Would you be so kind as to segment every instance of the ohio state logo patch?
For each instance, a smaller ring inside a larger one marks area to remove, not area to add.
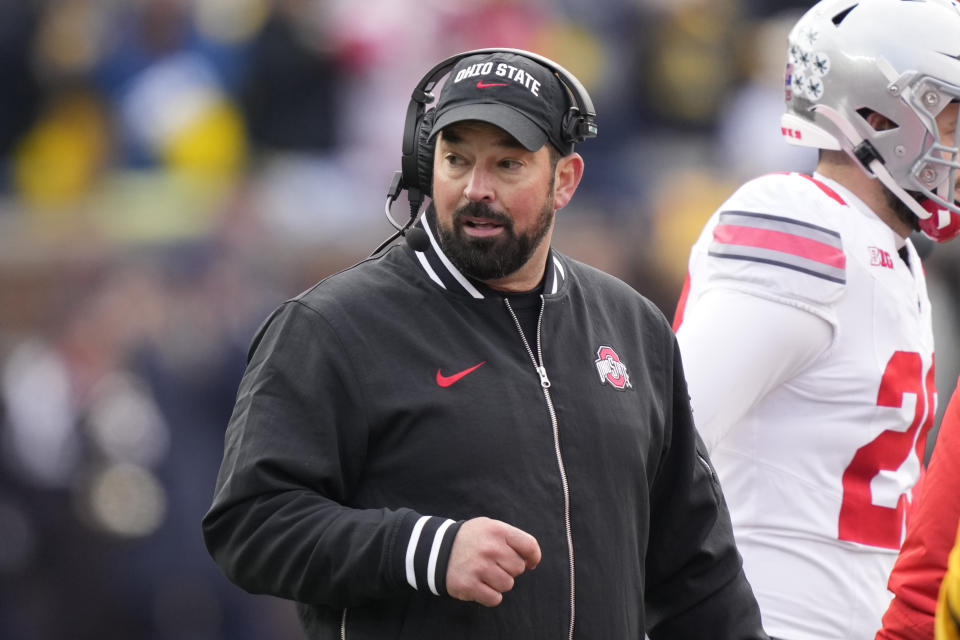
[[[632,388],[626,366],[620,359],[616,352],[609,346],[600,346],[597,351],[597,359],[595,363],[600,378],[601,384],[608,383],[618,390],[623,390],[627,388]]]

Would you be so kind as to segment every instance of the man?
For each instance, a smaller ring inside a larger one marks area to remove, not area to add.
[[[808,11],[790,31],[782,133],[789,142],[821,149],[816,174],[772,174],[744,184],[710,219],[691,252],[687,284],[675,318],[696,423],[718,470],[746,570],[770,636],[789,640],[872,639],[891,595],[884,588],[901,542],[904,508],[920,469],[925,439],[935,412],[931,314],[922,264],[908,236],[919,228],[941,241],[960,232],[957,202],[957,101],[960,97],[960,17],[956,2],[933,0],[823,0]]]
[[[756,602],[744,577],[719,488],[692,424],[678,350],[669,326],[653,305],[620,281],[555,252],[550,245],[556,211],[571,201],[585,164],[573,148],[570,92],[547,60],[525,52],[495,50],[456,58],[434,111],[428,113],[432,200],[422,229],[427,241],[393,246],[381,254],[329,278],[279,308],[255,337],[231,422],[213,504],[202,525],[207,546],[227,575],[246,590],[294,599],[310,638],[642,638],[645,630],[654,638],[764,638]]]
[[[876,640],[929,640],[937,633],[942,634],[952,629],[954,638],[958,630],[949,617],[947,601],[960,603],[960,592],[953,591],[949,598],[950,579],[944,579],[951,551],[957,537],[960,520],[960,454],[960,379],[958,385],[945,411],[928,468],[911,509],[905,539],[888,583],[894,597],[883,617],[883,626],[876,636]],[[960,563],[960,549],[954,553],[948,565],[955,567]],[[954,568],[952,578],[956,585],[958,577]],[[938,613],[938,592],[941,600]]]

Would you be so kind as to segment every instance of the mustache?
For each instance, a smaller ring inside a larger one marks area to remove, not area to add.
[[[512,228],[513,224],[512,219],[505,214],[497,211],[490,207],[487,203],[481,202],[471,202],[454,211],[454,222],[461,223],[464,217],[475,217],[487,219],[506,228]]]

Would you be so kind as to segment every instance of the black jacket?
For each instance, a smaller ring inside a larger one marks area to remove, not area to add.
[[[308,635],[316,639],[417,638],[569,638],[611,639],[712,639],[764,639],[754,595],[744,577],[719,485],[693,426],[679,355],[669,324],[655,306],[619,280],[552,251],[544,284],[541,335],[521,337],[518,325],[537,326],[538,307],[525,323],[522,299],[512,303],[455,272],[434,248],[418,254],[403,244],[333,276],[277,309],[255,336],[229,428],[213,504],[202,525],[207,546],[228,577],[247,590],[296,600]],[[542,564],[520,576],[499,607],[490,608],[449,598],[444,583],[448,556],[460,522],[478,516],[499,519],[531,533],[542,547]]]

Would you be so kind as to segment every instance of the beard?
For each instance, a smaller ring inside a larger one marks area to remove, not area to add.
[[[547,197],[532,230],[524,234],[517,234],[512,219],[482,202],[472,202],[454,211],[452,228],[446,228],[439,223],[433,201],[429,204],[425,214],[438,232],[440,245],[453,264],[463,273],[481,281],[500,279],[514,273],[527,263],[550,229],[555,215],[552,205],[552,197]],[[495,237],[479,238],[468,236],[464,231],[463,220],[467,217],[482,217],[502,226],[502,232]]]
[[[919,221],[915,213],[898,197],[890,190],[884,186],[884,192],[885,198],[889,207],[894,213],[899,221],[903,223],[914,232],[920,231]],[[907,191],[908,194],[919,202],[922,202],[924,198],[920,193],[913,191]]]

